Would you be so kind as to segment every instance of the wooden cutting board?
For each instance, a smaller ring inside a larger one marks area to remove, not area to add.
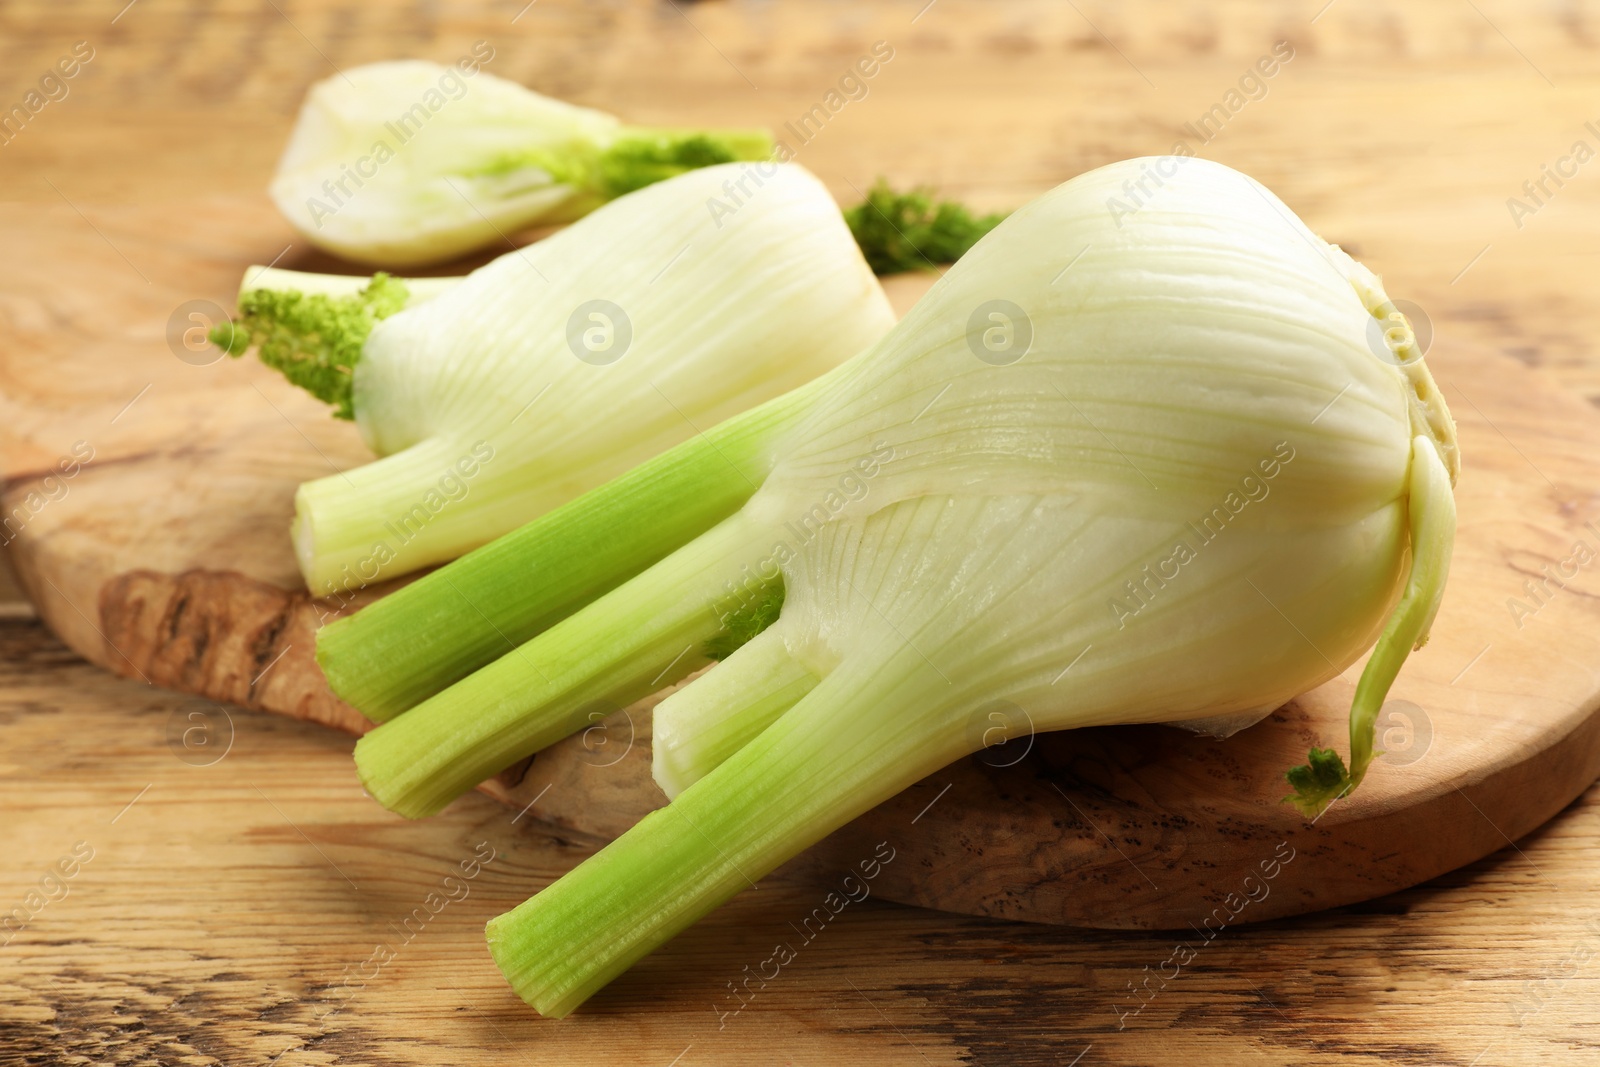
[[[1429,358],[1459,422],[1465,465],[1458,493],[1460,526],[1451,583],[1431,644],[1409,662],[1393,692],[1380,746],[1389,750],[1358,794],[1309,825],[1282,802],[1282,772],[1317,742],[1343,748],[1355,669],[1220,743],[1161,726],[1096,729],[1039,737],[978,755],[934,775],[831,837],[793,864],[791,873],[827,880],[887,839],[905,860],[886,867],[877,891],[888,898],[951,910],[1095,926],[1184,927],[1214,913],[1255,920],[1353,902],[1419,882],[1501,847],[1551,817],[1600,773],[1600,605],[1574,585],[1532,597],[1524,587],[1587,546],[1600,553],[1600,506],[1592,457],[1600,452],[1600,424],[1586,407],[1533,371],[1464,343],[1441,341]],[[11,556],[24,586],[51,628],[92,662],[147,682],[360,732],[364,720],[330,695],[312,658],[317,609],[299,584],[286,534],[296,483],[367,460],[353,430],[254,363],[220,360],[183,344],[191,300],[225,299],[246,263],[272,259],[295,240],[260,200],[236,196],[203,202],[198,227],[192,205],[112,211],[118,247],[48,211],[4,209],[13,252],[0,268],[13,310],[0,343],[0,429]],[[612,837],[664,800],[649,778],[649,700],[557,746],[485,787],[500,798],[554,824]],[[902,311],[929,282],[896,278],[891,290]],[[289,252],[282,265],[324,269],[326,261]]]

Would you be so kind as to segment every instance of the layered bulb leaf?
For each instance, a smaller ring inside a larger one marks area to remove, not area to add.
[[[354,261],[405,268],[448,260],[474,249],[504,243],[506,235],[528,226],[569,221],[618,196],[694,168],[728,162],[766,160],[774,147],[770,135],[761,130],[686,130],[627,127],[615,116],[546,97],[482,70],[495,52],[483,41],[451,67],[413,59],[354,67],[311,87],[269,191],[286,218],[316,246]]]
[[[363,738],[356,759],[370,792],[404,814],[428,814],[491,771],[578,727],[584,701],[628,697],[698,665],[678,645],[739,644],[753,619],[777,620],[654,711],[655,776],[673,801],[528,902],[489,923],[490,948],[515,989],[542,1013],[562,1016],[642,956],[816,840],[943,765],[995,741],[997,704],[1007,733],[1115,723],[1189,721],[1211,730],[1235,728],[1347,669],[1377,640],[1352,707],[1350,765],[1324,749],[1290,776],[1296,803],[1313,812],[1359,783],[1372,761],[1372,721],[1402,661],[1425,638],[1442,594],[1454,533],[1455,428],[1409,329],[1373,274],[1316,236],[1264,187],[1227,167],[1188,157],[1130,160],[1077,177],[1015,213],[965,255],[892,332],[828,378],[761,458],[762,484],[735,515],[505,657]]]
[[[507,254],[461,279],[355,281],[331,296],[327,278],[276,273],[247,276],[236,350],[256,342],[264,356],[331,402],[348,404],[366,445],[385,459],[302,485],[296,497],[294,544],[308,585],[316,594],[339,594],[459,556],[744,410],[812,380],[888,331],[893,314],[824,186],[797,165],[729,164],[688,172],[620,198],[541,242]],[[704,206],[729,181],[743,181],[752,194],[734,214],[715,218]]]

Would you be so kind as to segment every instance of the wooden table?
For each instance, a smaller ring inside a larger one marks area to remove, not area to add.
[[[591,848],[475,795],[428,824],[401,823],[360,795],[343,737],[316,727],[154,690],[87,667],[14,609],[0,625],[1,905],[32,916],[0,951],[0,1063],[682,1063],[1130,1063],[1600,1063],[1594,1007],[1600,994],[1600,791],[1518,845],[1436,882],[1359,908],[1227,931],[1204,946],[1194,933],[1109,934],[958,918],[869,901],[849,908],[742,1011],[727,990],[818,901],[819,889],[766,882],[678,939],[562,1023],[541,1021],[511,996],[482,947],[481,923],[564,872]],[[935,182],[983,207],[1008,207],[1087,167],[1142,152],[1164,152],[1279,39],[1296,54],[1202,151],[1254,174],[1429,312],[1440,339],[1494,346],[1600,400],[1600,366],[1589,345],[1600,319],[1587,279],[1600,249],[1600,163],[1582,168],[1517,225],[1506,202],[1600,123],[1597,12],[1579,5],[1536,15],[1507,2],[1222,4],[1174,12],[1152,2],[745,5],[510,0],[453,7],[287,3],[199,8],[151,0],[78,8],[27,0],[0,10],[0,59],[6,108],[79,39],[96,50],[69,91],[0,151],[0,196],[118,243],[119,203],[190,203],[201,228],[209,198],[261,188],[306,84],[346,65],[407,54],[450,60],[482,38],[498,49],[490,70],[643,123],[782,125],[808,109],[875,40],[892,42],[896,58],[800,154],[847,202],[876,175]],[[157,344],[165,322],[97,322],[93,293],[69,293],[50,314],[0,298],[0,311],[42,331],[137,331]],[[169,738],[201,722],[232,723],[232,745],[214,765],[184,763]],[[460,900],[403,925],[481,841],[495,852]],[[29,896],[59,863],[73,872],[44,898]],[[1174,976],[1177,943],[1199,946]]]

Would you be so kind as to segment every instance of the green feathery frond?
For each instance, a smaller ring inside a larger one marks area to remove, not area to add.
[[[1295,792],[1284,799],[1309,817],[1316,817],[1331,803],[1350,789],[1354,784],[1340,755],[1333,748],[1311,748],[1307,763],[1290,769],[1285,776]]]
[[[874,273],[885,275],[953,263],[1006,217],[1003,212],[977,216],[962,204],[950,200],[935,201],[930,190],[921,187],[903,193],[897,192],[882,178],[871,189],[863,203],[845,211],[846,220]]]
[[[358,293],[342,296],[262,289],[244,291],[239,298],[239,315],[234,321],[219,323],[211,330],[210,341],[236,358],[255,348],[262,363],[281,372],[288,380],[334,408],[334,417],[353,420],[352,391],[353,371],[374,324],[405,307],[410,295],[404,282],[380,272]]]
[[[693,169],[735,161],[759,161],[770,157],[773,145],[770,135],[764,131],[693,131],[632,129],[598,156],[595,185],[606,199],[614,198]]]
[[[721,662],[766,629],[779,618],[785,597],[785,587],[780,579],[769,586],[754,600],[731,612],[723,621],[723,629],[703,643],[703,651],[710,658]]]

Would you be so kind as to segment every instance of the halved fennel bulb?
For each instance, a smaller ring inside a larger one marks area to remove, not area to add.
[[[690,169],[724,162],[766,160],[774,147],[770,135],[760,130],[688,130],[627,127],[612,115],[546,97],[480,69],[494,54],[484,41],[452,67],[413,59],[352,67],[311,87],[269,189],[281,213],[314,245],[349,259],[394,269],[441,262],[477,248],[509,243],[508,235],[531,225],[571,221],[613,198]]]

